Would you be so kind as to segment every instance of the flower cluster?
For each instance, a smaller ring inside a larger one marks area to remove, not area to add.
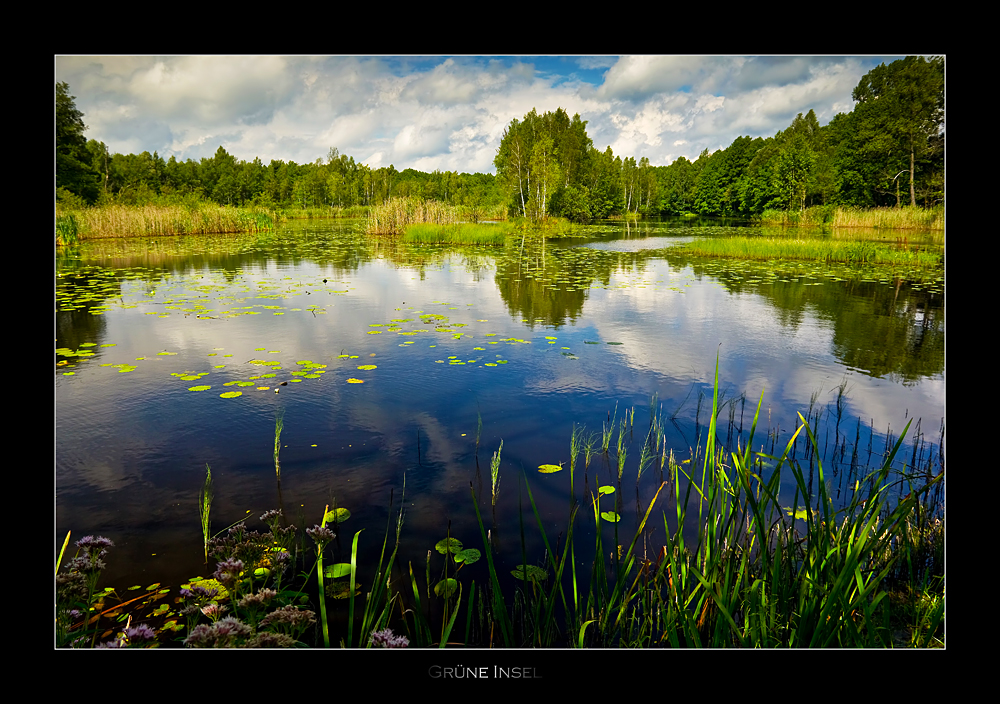
[[[387,628],[372,633],[370,642],[373,647],[390,648],[404,648],[408,646],[409,642],[408,638],[402,635],[395,635],[391,629]]]
[[[306,533],[316,542],[318,551],[322,551],[326,544],[335,539],[336,534],[328,528],[324,526],[316,525],[314,528],[306,529]]]
[[[221,648],[238,647],[243,644],[253,635],[250,627],[233,617],[225,617],[211,625],[202,624],[195,627],[184,641],[184,645],[189,647],[210,648]]]

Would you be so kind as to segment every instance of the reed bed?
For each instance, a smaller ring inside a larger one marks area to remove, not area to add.
[[[879,208],[866,210],[854,208],[839,208],[829,224],[835,227],[868,227],[880,229],[919,229],[944,230],[945,210],[943,205],[928,209],[908,207],[897,208]]]
[[[452,225],[462,220],[459,208],[436,201],[426,201],[414,197],[392,198],[384,204],[373,206],[368,213],[367,234],[384,235],[397,235],[403,233],[407,226],[416,223],[432,223],[436,225]]]
[[[942,253],[917,247],[901,247],[869,241],[849,241],[822,239],[798,239],[779,237],[742,237],[741,236],[699,240],[684,245],[685,251],[698,255],[762,260],[785,259],[809,260],[813,261],[934,268],[943,266]]]
[[[283,208],[281,211],[282,216],[287,219],[315,219],[338,218],[362,218],[367,216],[370,209],[369,206],[362,206],[358,205],[345,207],[335,206],[300,208]]]
[[[509,237],[515,235],[515,227],[509,223],[484,224],[460,223],[449,225],[440,225],[424,223],[406,225],[403,242],[414,243],[440,243],[497,246],[503,246]]]
[[[182,205],[145,205],[137,206],[114,205],[80,210],[71,214],[77,224],[79,239],[114,237],[151,236],[168,236],[194,234],[258,232],[273,229],[278,217],[274,211],[263,208],[236,208],[212,205],[200,205],[193,208]]]
[[[944,230],[944,207],[923,208],[906,206],[897,208],[890,207],[866,209],[843,206],[814,206],[800,211],[795,210],[789,211],[765,209],[758,220],[763,224],[790,226],[822,226],[881,229],[899,229]]]

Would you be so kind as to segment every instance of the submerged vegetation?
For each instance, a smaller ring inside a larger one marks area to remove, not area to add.
[[[60,571],[69,535],[57,560],[56,645],[72,647],[152,647],[171,644],[192,647],[290,647],[335,645],[327,599],[346,600],[347,621],[340,647],[443,647],[456,644],[496,647],[931,647],[944,645],[943,512],[943,458],[918,460],[902,471],[892,468],[909,423],[875,472],[852,475],[846,505],[836,510],[818,441],[805,417],[781,453],[766,450],[755,436],[763,402],[762,392],[746,443],[725,451],[716,422],[723,409],[717,370],[705,446],[680,464],[664,441],[662,417],[653,400],[636,476],[657,470],[662,481],[648,505],[638,507],[635,533],[619,535],[626,431],[631,438],[635,417],[634,407],[617,423],[610,419],[599,451],[596,436],[574,426],[569,463],[572,476],[578,453],[611,452],[610,437],[617,428],[617,472],[610,485],[592,484],[580,497],[572,487],[566,526],[558,537],[550,535],[538,512],[530,485],[547,480],[521,477],[521,560],[511,575],[519,581],[513,595],[503,591],[497,561],[474,487],[470,496],[480,529],[481,547],[469,548],[450,532],[434,548],[445,557],[440,578],[433,578],[429,549],[422,587],[410,562],[407,574],[394,573],[404,515],[400,508],[391,530],[392,503],[381,556],[363,592],[357,552],[361,530],[354,534],[347,562],[327,564],[323,554],[351,513],[345,509],[325,510],[321,523],[305,531],[314,546],[276,509],[261,516],[267,532],[248,531],[245,518],[208,541],[208,551],[219,561],[211,579],[190,580],[172,606],[158,583],[128,601],[109,588],[96,588],[112,541],[91,535],[77,542],[78,554]],[[530,556],[524,536],[534,518],[545,554]],[[464,577],[464,569],[486,555],[485,585]],[[490,462],[495,502],[502,443]],[[782,482],[790,473],[795,490],[791,502],[779,497]],[[202,489],[204,531],[211,490]],[[804,439],[808,455],[795,460],[799,439]],[[315,600],[319,602],[320,635],[316,631]],[[651,530],[662,520],[663,535]],[[581,558],[591,566],[578,573]]]

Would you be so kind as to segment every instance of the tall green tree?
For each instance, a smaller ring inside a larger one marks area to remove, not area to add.
[[[851,97],[859,104],[854,108],[858,118],[858,135],[869,144],[867,150],[892,161],[909,171],[910,205],[916,206],[917,161],[933,149],[932,140],[939,135],[944,121],[944,58],[940,57],[907,56],[888,65],[882,64],[863,76]]]
[[[93,155],[87,150],[87,141],[84,135],[86,127],[83,121],[83,113],[76,108],[74,96],[69,95],[69,85],[60,81],[56,86],[55,150],[56,154],[56,189],[64,188],[92,203],[96,200],[99,194],[99,176],[91,166]]]

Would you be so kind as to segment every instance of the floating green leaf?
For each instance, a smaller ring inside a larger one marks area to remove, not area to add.
[[[336,508],[326,513],[325,520],[328,523],[343,523],[351,517],[350,511],[345,508]]]
[[[528,579],[541,581],[547,579],[547,571],[540,567],[533,565],[521,566],[510,572],[516,578],[523,581],[526,580],[525,571]]]
[[[612,486],[601,486],[598,491],[601,494],[610,494],[615,492],[615,488]]]
[[[351,572],[351,567],[350,563],[337,563],[324,568],[324,576],[329,578],[336,579],[350,576]]]
[[[225,392],[219,395],[222,398],[233,398],[241,396],[243,392],[237,391],[232,391],[228,392]]]
[[[620,516],[616,513],[612,511],[607,511],[600,514],[603,519],[610,522],[615,523],[620,521]]]
[[[372,370],[377,368],[377,365],[371,364],[367,364],[365,365],[361,365],[357,367],[360,370]]]
[[[454,538],[447,538],[440,541],[435,545],[435,549],[442,554],[447,554],[450,552],[456,554],[463,550],[462,542]]]
[[[467,548],[469,549],[464,549],[454,554],[454,559],[456,563],[472,564],[476,562],[480,559],[481,555],[480,550],[473,548]]]
[[[449,597],[458,590],[458,581],[452,578],[449,578],[437,583],[434,588],[434,592],[437,596],[445,598]]]
[[[211,389],[211,385],[201,385],[197,386],[189,387],[188,391],[202,391]]]
[[[539,466],[539,473],[554,473],[562,470],[563,468],[561,465],[545,464]]]

